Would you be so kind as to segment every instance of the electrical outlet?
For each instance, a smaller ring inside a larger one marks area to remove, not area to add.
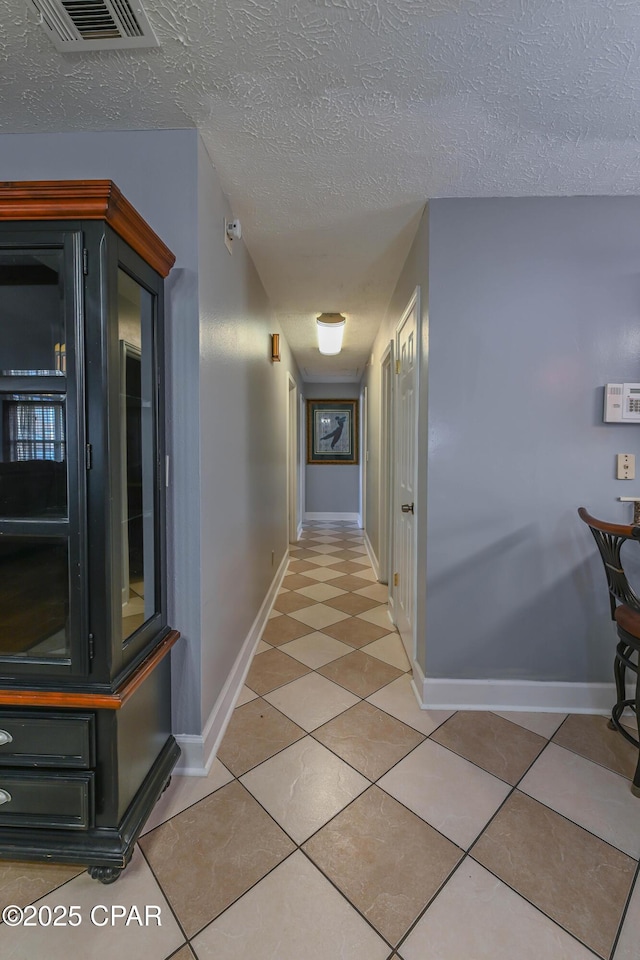
[[[617,454],[617,479],[626,480],[631,480],[635,479],[635,455],[629,454]]]

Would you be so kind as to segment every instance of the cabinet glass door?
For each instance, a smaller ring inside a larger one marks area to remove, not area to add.
[[[120,268],[118,274],[118,325],[120,393],[121,535],[122,606],[121,637],[125,642],[157,612],[156,584],[157,446],[154,328],[154,296]]]
[[[67,293],[70,251],[62,245],[57,249],[0,249],[0,658],[35,660],[67,660],[71,657],[70,598],[69,435],[75,433],[75,421],[68,408],[69,396],[75,398],[75,388],[69,393],[67,378],[67,348],[73,340],[74,312]]]

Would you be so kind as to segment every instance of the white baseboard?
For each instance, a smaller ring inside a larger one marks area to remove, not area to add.
[[[378,559],[369,540],[366,530],[364,530],[364,544],[367,550],[368,556],[377,580],[380,581],[380,571]]]
[[[243,644],[221,692],[208,718],[201,735],[175,735],[182,752],[175,774],[185,776],[206,776],[210,769],[231,717],[249,669],[254,652],[260,640],[287,569],[289,557],[286,552],[251,628]]]
[[[343,521],[353,522],[361,526],[361,517],[359,513],[345,512],[305,512],[304,517],[305,520],[315,520],[328,522]]]
[[[298,524],[297,531],[297,540],[300,540],[303,530],[303,526],[302,521]]]
[[[426,710],[439,709],[452,710],[517,711],[590,714],[610,714],[612,706],[616,701],[615,683],[582,683],[508,680],[472,680],[429,678],[424,676],[418,664],[414,663],[413,684],[420,707]],[[627,698],[635,696],[635,689],[627,688]]]

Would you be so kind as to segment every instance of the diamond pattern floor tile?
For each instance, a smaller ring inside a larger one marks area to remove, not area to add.
[[[388,587],[383,584],[377,583],[375,584],[363,587],[362,586],[354,588],[357,593],[362,596],[377,600],[381,603],[388,603]]]
[[[419,707],[410,676],[404,675],[367,698],[367,701],[376,706],[427,736],[435,730],[452,715],[452,711],[434,710],[423,710]]]
[[[25,906],[45,896],[85,870],[85,866],[48,863],[29,863],[5,860],[0,862],[0,911],[9,905]]]
[[[33,926],[10,927],[5,923],[0,924],[0,955],[5,960],[31,960],[36,957],[51,960],[67,960],[71,957],[93,960],[108,960],[112,957],[125,957],[129,960],[164,960],[175,952],[185,940],[161,887],[141,852],[136,847],[130,863],[117,882],[109,885],[99,884],[84,872],[38,901],[39,914]],[[133,921],[127,926],[123,920],[111,924],[111,910],[113,906],[123,906],[128,913],[135,904],[144,920],[145,905],[158,907],[160,924],[151,919],[148,926]],[[55,919],[61,920],[60,912],[55,913],[55,908],[76,906],[76,915],[83,919],[79,926],[46,923],[47,907]],[[97,922],[107,921],[103,927],[91,923],[91,912],[97,908],[94,916]]]
[[[315,669],[350,652],[351,648],[347,645],[321,632],[315,632],[284,645],[280,648],[284,653],[297,659],[311,668]]]
[[[354,522],[312,521],[290,550],[290,564],[255,652],[248,678],[265,696],[244,685],[207,778],[175,776],[148,819],[131,862],[117,884],[102,888],[79,866],[0,863],[0,904],[82,904],[86,916],[94,903],[161,904],[163,926],[159,931],[82,927],[82,957],[100,960],[120,955],[130,960],[441,960],[589,960],[637,960],[640,935],[640,880],[629,898],[640,849],[637,800],[628,789],[636,752],[599,717],[510,711],[488,714],[420,709],[399,636],[386,617],[388,589],[372,571],[361,531]],[[0,922],[0,956],[23,960],[38,956],[62,960],[79,950],[78,930],[41,928],[15,930]],[[344,618],[321,629],[290,615],[317,607]],[[215,711],[203,744],[207,752],[223,718]]]
[[[314,564],[306,560],[299,560],[295,559],[290,561],[288,568],[289,572],[293,574],[302,574],[314,569]]]
[[[430,738],[514,786],[548,743],[545,739],[490,712],[460,711],[433,733]]]
[[[240,780],[282,828],[300,845],[370,785],[368,781],[314,739],[306,737],[243,776]]]
[[[303,608],[307,608],[316,602],[314,599],[302,595],[296,592],[290,591],[285,594],[278,596],[275,601],[273,609],[284,614],[290,614]]]
[[[368,703],[361,701],[334,719],[314,730],[314,737],[372,781],[377,780],[424,739],[421,734]]]
[[[262,639],[266,642],[272,645],[279,645],[312,632],[312,628],[298,620],[293,619],[287,615],[283,615],[274,620],[270,620],[264,629]]]
[[[234,781],[143,837],[140,845],[188,937],[193,936],[294,850],[294,845],[243,786]]]
[[[197,777],[173,775],[169,784],[156,804],[143,829],[144,834],[170,819],[177,814],[212,793],[232,780],[233,776],[216,757],[207,777]]]
[[[554,742],[629,779],[633,778],[638,760],[638,749],[631,744],[617,731],[609,729],[607,716],[569,715],[552,738]]]
[[[463,855],[461,850],[383,791],[373,785],[304,845],[303,849],[328,877],[387,940],[394,945],[401,939]],[[362,862],[367,862],[366,876],[362,870]]]
[[[309,585],[309,579],[301,574],[290,573],[286,575],[283,580],[283,587],[284,587],[290,590],[296,590],[302,587],[305,587]]]
[[[563,714],[540,712],[510,711],[504,712],[500,711],[495,714],[522,726],[548,739],[550,739],[567,716]]]
[[[358,615],[359,618],[369,623],[375,624],[385,629],[387,633],[395,629],[389,616],[388,607],[385,605],[379,605]]]
[[[271,704],[305,730],[310,731],[321,725],[355,704],[358,698],[341,686],[316,673],[312,673],[274,691],[266,697]]]
[[[196,938],[194,946],[200,960],[310,960],[387,960],[390,948],[302,853],[295,853],[270,874]]]
[[[520,789],[636,859],[640,856],[640,803],[630,790],[630,782],[617,774],[554,743],[550,743],[520,783]]]
[[[246,685],[261,696],[308,673],[309,669],[298,661],[284,654],[278,649],[273,648],[265,652],[256,655],[252,663],[246,678]]]
[[[431,740],[426,740],[379,780],[378,785],[462,848],[468,849],[504,801],[511,789],[507,784]]]
[[[331,581],[341,576],[340,572],[336,570],[331,566],[321,567],[323,566],[312,566],[311,568],[305,571],[305,575],[311,580],[314,580],[318,582],[324,582]]]
[[[364,621],[358,617],[349,617],[349,618],[325,627],[323,632],[356,648],[363,646],[388,634],[390,625],[386,628],[375,625]]]
[[[336,577],[340,578],[333,581],[334,585],[348,591],[353,591],[358,593],[362,593],[363,582],[361,577],[355,577],[352,575],[345,575],[336,573]],[[384,599],[378,602],[387,602],[387,598],[386,587]]]
[[[358,614],[369,610],[378,605],[378,602],[365,597],[358,596],[353,593],[343,593],[342,595],[329,599],[325,600],[325,603],[347,614],[352,617]]]
[[[291,616],[301,622],[310,626],[315,630],[321,630],[336,623],[347,619],[348,615],[340,611],[321,603],[316,603],[312,606],[308,606],[292,613]]]
[[[366,697],[398,677],[403,673],[396,668],[375,658],[356,650],[344,657],[330,663],[318,670],[325,677],[336,682],[359,697]]]
[[[410,670],[411,666],[407,657],[403,643],[398,633],[393,633],[385,636],[361,648],[362,653],[372,656],[405,672]]]
[[[592,960],[594,955],[560,927],[494,876],[467,857],[401,946],[402,960],[425,960],[432,957],[442,960],[460,960],[466,958],[477,960]]]
[[[258,698],[235,709],[232,716],[218,751],[218,759],[237,777],[264,760],[270,757],[304,735],[304,731],[265,700]]]
[[[640,884],[637,878],[624,920],[614,955],[614,960],[638,960],[638,944],[640,940]]]
[[[307,580],[307,585],[298,588],[297,593],[303,597],[307,597],[318,602],[327,603],[331,600],[346,595],[342,589],[335,587],[332,581],[325,583],[316,583],[309,585]],[[335,605],[332,602],[331,606]],[[340,610],[340,607],[335,608]]]
[[[538,802],[516,791],[508,800],[474,847],[471,856],[602,957],[608,959],[637,865],[632,859]]]

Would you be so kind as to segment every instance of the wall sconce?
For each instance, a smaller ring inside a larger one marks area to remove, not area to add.
[[[339,353],[342,347],[342,341],[346,320],[344,316],[338,313],[322,313],[316,320],[317,325],[318,343],[320,353],[324,355],[335,355]]]
[[[276,333],[271,335],[271,358],[272,362],[281,362],[280,347],[280,335]]]

